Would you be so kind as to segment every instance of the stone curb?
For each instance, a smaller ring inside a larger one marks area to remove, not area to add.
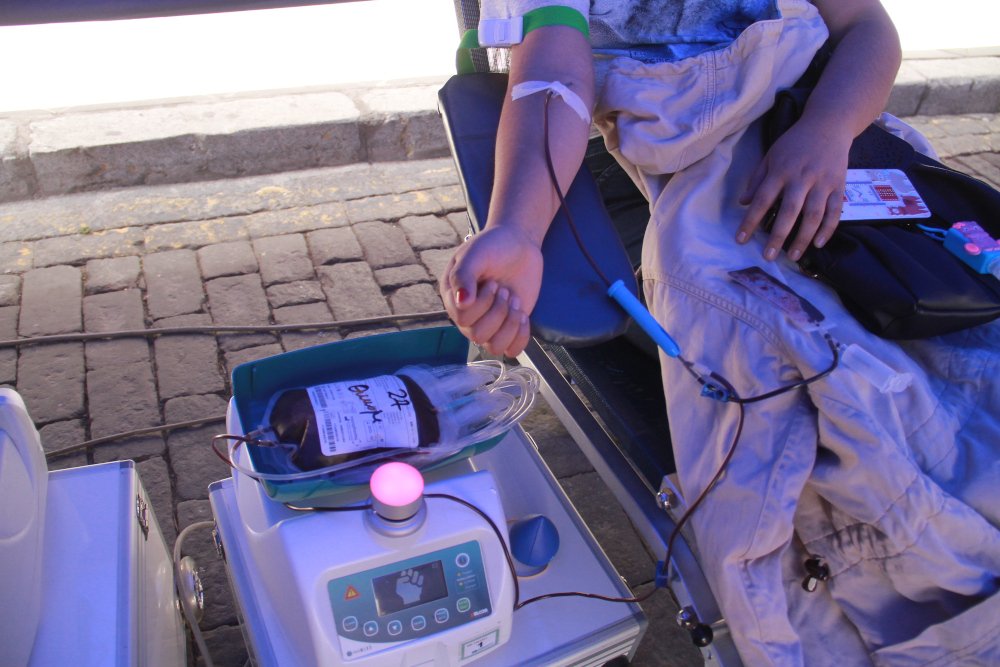
[[[448,155],[448,145],[437,110],[436,94],[444,80],[434,79],[403,82],[387,82],[369,87],[161,101],[124,108],[88,108],[51,112],[26,112],[0,116],[0,202],[130,186],[191,182],[357,163],[431,158]],[[1000,108],[1000,50],[993,49],[972,53],[935,52],[905,59],[886,109],[897,116],[996,113]]]

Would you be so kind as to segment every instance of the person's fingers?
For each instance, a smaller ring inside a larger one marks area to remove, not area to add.
[[[806,194],[801,186],[791,186],[783,190],[780,206],[763,253],[764,258],[769,261],[776,259],[786,240],[793,228],[802,209]]]
[[[488,280],[479,286],[473,300],[462,307],[458,307],[452,317],[453,321],[461,328],[473,328],[479,321],[494,306],[499,288],[498,284],[492,280]]]
[[[518,335],[522,320],[522,314],[520,310],[514,308],[512,298],[510,308],[504,321],[485,346],[488,352],[495,355],[499,355],[506,354],[507,350],[512,348],[514,342]]]
[[[470,326],[470,339],[477,344],[485,345],[489,343],[507,318],[510,306],[509,302],[510,293],[507,287],[500,287],[492,301],[490,308]]]
[[[736,240],[739,244],[747,242],[762,222],[769,211],[779,199],[781,192],[781,183],[775,179],[765,179],[755,190],[753,197],[749,204],[742,221],[737,231]]]
[[[843,206],[843,186],[830,194],[828,198],[825,213],[819,229],[816,234],[813,241],[815,247],[822,248],[834,234],[839,224]]]
[[[828,195],[825,190],[813,188],[806,197],[796,228],[796,234],[788,250],[788,255],[791,260],[796,261],[801,257],[812,241],[823,220],[827,205]]]
[[[517,332],[513,340],[508,346],[504,353],[507,357],[515,357],[523,351],[527,345],[530,338],[530,321],[527,314],[519,312],[519,323]]]
[[[746,188],[738,201],[742,205],[747,205],[751,203],[759,187],[768,173],[766,159],[760,162],[751,176]]]

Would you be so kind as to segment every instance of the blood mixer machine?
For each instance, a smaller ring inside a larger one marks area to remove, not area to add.
[[[444,327],[353,339],[250,362],[235,369],[228,421],[229,441],[234,475],[210,486],[210,498],[251,657],[257,665],[336,665],[422,667],[460,665],[601,665],[633,655],[647,624],[638,604],[550,594],[580,591],[608,598],[630,598],[630,593],[546,467],[528,436],[517,426],[419,468],[398,461],[377,467],[360,482],[349,475],[283,478],[279,471],[289,469],[288,452],[255,444],[249,435],[256,432],[275,396],[293,388],[391,374],[404,367],[466,364],[469,344],[454,328]]]

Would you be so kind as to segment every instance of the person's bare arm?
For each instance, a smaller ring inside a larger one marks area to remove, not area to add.
[[[564,26],[549,26],[529,32],[522,43],[512,48],[509,86],[498,130],[495,177],[490,208],[485,228],[458,249],[440,281],[441,296],[450,317],[465,335],[493,354],[515,355],[524,349],[530,334],[528,318],[538,298],[542,272],[541,243],[559,205],[545,161],[543,126],[545,93],[536,93],[512,102],[509,88],[525,81],[561,82],[575,92],[591,110],[594,102],[593,62],[589,42],[578,30]],[[554,97],[549,105],[549,143],[557,178],[564,193],[581,165],[590,128],[564,101]]]
[[[800,120],[775,142],[752,177],[740,203],[749,205],[737,235],[737,242],[746,242],[770,209],[780,200],[780,206],[763,256],[770,261],[776,257],[794,227],[797,231],[788,252],[790,259],[798,260],[810,243],[822,248],[838,226],[846,175],[848,154],[851,143],[883,110],[901,61],[899,38],[891,21],[878,0],[813,0],[829,29],[834,48],[831,58],[810,97]]]

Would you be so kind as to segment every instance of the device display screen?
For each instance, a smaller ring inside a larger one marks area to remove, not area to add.
[[[371,579],[379,617],[421,604],[447,597],[448,593],[442,562],[438,560]]]

